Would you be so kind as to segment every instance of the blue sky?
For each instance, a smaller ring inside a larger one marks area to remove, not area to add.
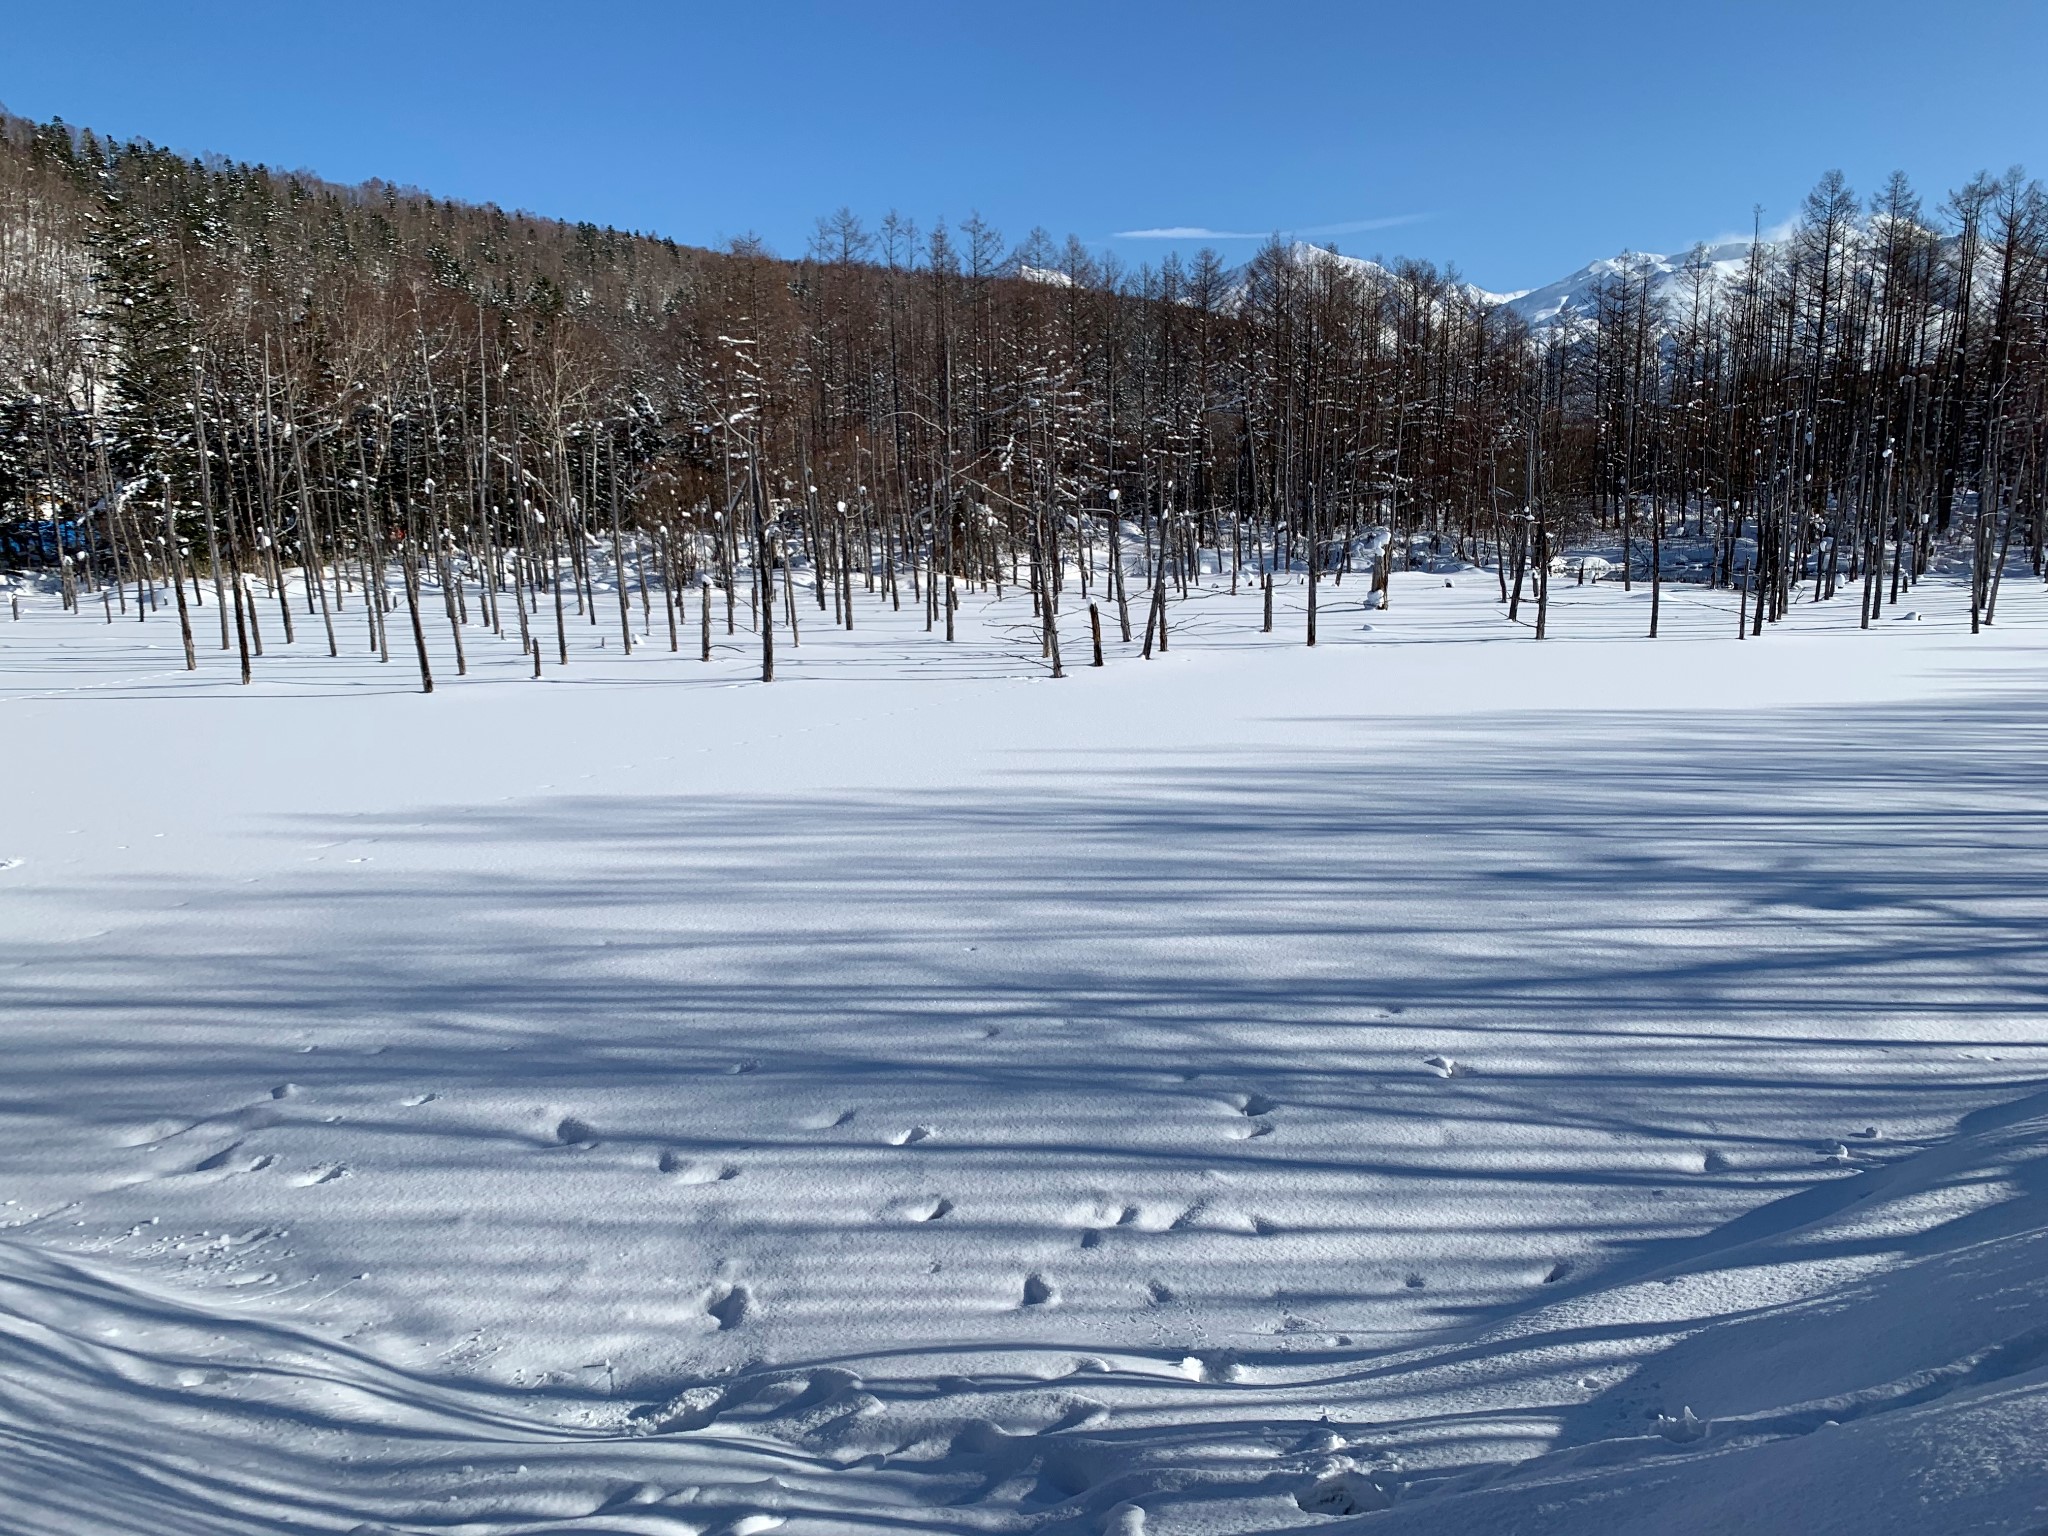
[[[872,221],[893,206],[924,224],[977,210],[1014,241],[1038,224],[1136,263],[1208,243],[1239,259],[1269,230],[1304,234],[1353,252],[1453,260],[1469,278],[1495,290],[1534,286],[1624,247],[1665,250],[1749,226],[1752,204],[1781,222],[1824,169],[1840,167],[1863,193],[1899,167],[1933,200],[1975,171],[2020,163],[2048,175],[2048,115],[2038,74],[2048,50],[2048,3],[1917,3],[1457,4],[1193,3],[797,4],[548,3],[250,3],[101,0],[91,5],[16,2],[0,32],[0,101],[13,111],[355,181],[377,176],[447,195],[711,243],[751,231],[785,254],[800,252],[816,217],[846,204]]]

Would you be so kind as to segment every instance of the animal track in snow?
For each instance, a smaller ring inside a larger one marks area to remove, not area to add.
[[[225,1168],[236,1151],[240,1149],[242,1143],[237,1141],[203,1159],[195,1165],[193,1172],[206,1172],[217,1171]]]
[[[892,1134],[888,1139],[889,1144],[900,1147],[918,1144],[930,1139],[934,1134],[931,1128],[924,1126],[915,1126],[904,1131]]]
[[[1251,1118],[1270,1114],[1278,1107],[1276,1101],[1263,1094],[1257,1093],[1248,1093],[1239,1096],[1238,1110],[1245,1116]]]
[[[349,1176],[352,1172],[346,1164],[333,1164],[316,1167],[294,1181],[299,1187],[309,1187],[331,1183]]]
[[[1212,1383],[1232,1383],[1242,1379],[1242,1369],[1234,1353],[1228,1350],[1207,1349],[1199,1351],[1190,1358],[1195,1379]]]
[[[1461,1069],[1453,1058],[1442,1055],[1433,1055],[1423,1059],[1423,1065],[1431,1069],[1437,1076],[1447,1079],[1459,1074]]]
[[[720,1331],[729,1331],[742,1326],[752,1308],[751,1291],[744,1285],[717,1288],[706,1301],[705,1313],[716,1321]]]
[[[418,1107],[437,1100],[439,1095],[433,1092],[422,1092],[405,1097],[400,1102],[403,1107]]]
[[[1023,1305],[1027,1307],[1050,1305],[1057,1301],[1057,1292],[1050,1282],[1041,1274],[1033,1273],[1025,1277],[1022,1291]]]
[[[645,1406],[634,1411],[628,1420],[635,1432],[648,1435],[685,1432],[708,1427],[726,1405],[726,1388],[701,1384],[687,1389],[662,1404]]]
[[[803,1117],[798,1122],[799,1128],[817,1131],[840,1128],[852,1122],[857,1113],[857,1109],[850,1108],[838,1111],[824,1111]]]
[[[1296,1495],[1296,1503],[1306,1513],[1325,1516],[1340,1517],[1385,1510],[1392,1507],[1391,1498],[1379,1484],[1365,1474],[1354,1469],[1345,1469],[1326,1476]]]
[[[902,1203],[898,1208],[903,1216],[912,1221],[927,1222],[939,1220],[951,1213],[955,1207],[951,1201],[943,1197],[920,1197]]]
[[[594,1128],[587,1122],[574,1116],[562,1119],[555,1129],[555,1140],[558,1145],[585,1147],[595,1145],[597,1138]]]
[[[1136,1221],[1140,1213],[1139,1207],[1107,1196],[1097,1196],[1088,1205],[1070,1209],[1068,1224],[1090,1228],[1129,1225]]]
[[[719,1163],[714,1160],[693,1159],[673,1149],[664,1149],[658,1160],[658,1167],[662,1173],[675,1176],[678,1182],[687,1185],[697,1185],[728,1181],[738,1177],[741,1171],[737,1165]]]
[[[605,1515],[645,1509],[658,1505],[667,1497],[665,1490],[652,1484],[635,1483],[622,1488],[605,1499],[591,1511],[590,1515]]]

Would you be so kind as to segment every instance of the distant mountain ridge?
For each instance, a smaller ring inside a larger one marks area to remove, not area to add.
[[[1534,328],[1544,328],[1575,316],[1591,314],[1595,290],[1622,271],[1625,264],[1633,259],[1647,262],[1653,270],[1651,285],[1653,299],[1661,300],[1674,296],[1686,283],[1684,272],[1692,253],[1664,254],[1625,251],[1616,256],[1591,262],[1568,276],[1550,284],[1516,294],[1494,296],[1502,307],[1520,315]],[[1739,239],[1705,247],[1703,254],[1710,268],[1712,281],[1717,285],[1737,276],[1748,262],[1754,241]]]
[[[1493,292],[1467,282],[1461,286],[1473,300],[1517,314],[1538,331],[1592,314],[1598,287],[1618,275],[1629,261],[1647,262],[1652,271],[1651,286],[1653,301],[1674,300],[1683,292],[1692,251],[1669,254],[1627,251],[1591,262],[1563,278],[1540,287],[1512,292]],[[1717,288],[1740,274],[1748,261],[1754,241],[1739,239],[1704,246],[1702,252],[1710,270],[1710,283]],[[1305,242],[1296,242],[1292,250],[1298,260],[1320,258],[1384,276],[1392,276],[1380,262],[1336,252]]]

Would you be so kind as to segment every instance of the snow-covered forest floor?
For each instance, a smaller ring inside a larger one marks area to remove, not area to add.
[[[1087,667],[1084,609],[1065,613],[1067,679],[1045,677],[1025,596],[966,598],[954,646],[866,599],[849,634],[810,607],[766,687],[744,627],[708,666],[656,636],[627,659],[608,616],[537,682],[514,643],[472,639],[469,675],[422,697],[406,654],[331,660],[306,628],[243,689],[204,609],[200,672],[184,673],[174,616],[106,625],[35,595],[0,637],[0,1526],[21,1535],[258,1533],[1250,1533],[2035,1533],[2048,1492],[2048,597],[2016,573],[1986,634],[1968,635],[1965,589],[1931,581],[1866,634],[1851,593],[1738,642],[1731,594],[1667,588],[1662,639],[1642,640],[1649,593],[1557,583],[1545,643],[1503,619],[1490,573],[1396,574],[1388,612],[1362,612],[1363,581],[1324,588],[1320,646],[1301,647],[1300,587],[1282,587],[1276,634],[1260,635],[1256,593],[1176,602],[1169,654]]]

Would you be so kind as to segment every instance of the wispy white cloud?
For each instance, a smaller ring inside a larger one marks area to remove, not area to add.
[[[1112,238],[1123,239],[1170,240],[1240,240],[1265,238],[1265,233],[1220,230],[1203,226],[1180,225],[1117,231]]]
[[[1262,240],[1275,233],[1307,237],[1327,237],[1399,227],[1421,222],[1431,217],[1429,213],[1411,213],[1305,227],[1286,227],[1257,231],[1227,230],[1198,225],[1178,225],[1116,231],[1113,239],[1186,241],[1191,240],[1229,241]]]

